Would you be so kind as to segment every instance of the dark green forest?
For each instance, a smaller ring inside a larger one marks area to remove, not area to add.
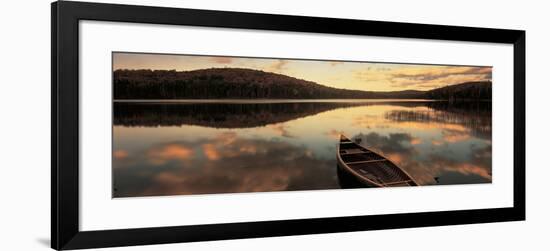
[[[129,99],[368,99],[418,99],[422,98],[431,99],[458,100],[491,100],[491,82],[473,82],[454,85],[428,91],[409,90],[392,92],[379,92],[352,90],[334,88],[280,74],[249,69],[235,68],[213,68],[190,71],[144,70],[117,70],[113,72],[114,94],[114,99]]]

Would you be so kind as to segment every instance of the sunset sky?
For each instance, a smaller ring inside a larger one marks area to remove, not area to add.
[[[371,91],[392,91],[413,89],[418,90],[427,90],[439,87],[471,81],[492,80],[492,67],[431,65],[398,64],[382,63],[330,61],[252,58],[176,55],[156,54],[120,53],[113,53],[113,69],[141,69],[186,71],[210,68],[246,68],[278,73],[315,82],[320,84],[337,88]]]

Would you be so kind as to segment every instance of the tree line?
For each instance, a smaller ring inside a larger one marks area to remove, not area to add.
[[[244,99],[329,99],[402,98],[431,98],[435,99],[455,96],[449,95],[454,89],[437,92],[430,91],[426,92],[420,91],[376,92],[342,89],[334,88],[318,84],[314,82],[296,78],[280,74],[249,69],[235,68],[213,68],[190,71],[160,70],[117,70],[113,71],[114,99]],[[487,97],[487,90],[483,89],[475,98]],[[460,97],[471,94],[461,89]]]

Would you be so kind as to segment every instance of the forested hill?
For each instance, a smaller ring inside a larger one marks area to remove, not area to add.
[[[370,98],[375,99],[390,98],[394,99],[427,98],[430,93],[429,98],[441,99],[437,97],[450,97],[451,88],[440,92],[430,91],[421,91],[409,90],[393,92],[375,92],[332,88],[312,82],[279,74],[249,69],[235,68],[213,68],[192,71],[140,70],[116,70],[113,75],[115,99],[244,99],[252,99],[333,99]]]
[[[457,100],[491,100],[492,96],[492,83],[488,81],[481,82],[470,82],[443,87],[431,90],[426,92],[425,98],[430,99]]]

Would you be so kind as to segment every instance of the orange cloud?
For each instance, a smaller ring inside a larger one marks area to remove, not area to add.
[[[417,145],[422,143],[422,140],[419,138],[415,138],[417,137],[413,138],[410,142],[411,145]]]
[[[473,164],[467,163],[462,163],[451,168],[448,170],[459,172],[463,174],[470,175],[472,174],[480,176],[489,180],[493,177],[492,176],[487,169]]]
[[[470,134],[468,131],[462,130],[454,130],[446,129],[442,131],[444,141],[451,143],[454,143],[467,140],[470,138]]]
[[[438,146],[443,145],[443,142],[437,140],[433,140],[431,141],[432,145]]]
[[[396,153],[389,153],[384,156],[386,157],[393,162],[398,165],[402,165],[404,162],[404,156],[402,154]]]
[[[345,135],[345,132],[343,131],[333,129],[328,132],[324,134],[326,135],[330,138],[335,139],[340,139],[341,134],[342,135]]]
[[[123,150],[117,150],[113,152],[113,155],[115,159],[123,159],[127,158],[129,154],[128,153],[127,151]]]
[[[205,144],[201,147],[203,147],[203,151],[206,157],[210,160],[218,160],[220,157],[220,155],[216,148],[213,144]]]
[[[230,145],[234,143],[237,138],[237,134],[233,132],[225,132],[227,133],[223,133],[217,136],[215,140],[221,144],[222,145]]]
[[[286,127],[283,123],[279,123],[281,124],[268,125],[267,127],[272,129],[279,135],[284,137],[293,138],[294,136],[289,133]]]
[[[239,150],[241,153],[254,154],[257,152],[257,148],[253,145],[244,145],[240,147]]]
[[[188,147],[182,145],[176,144],[169,144],[159,148],[154,148],[149,151],[148,155],[150,162],[154,164],[161,165],[171,160],[177,160],[184,161],[190,159],[194,154],[194,150]]]
[[[398,66],[394,65],[392,68],[368,67],[361,70],[356,70],[353,75],[355,79],[366,84],[375,82],[386,85],[386,88],[390,87],[393,89],[413,89],[426,90],[441,87],[448,85],[456,84],[473,81],[490,81],[492,78],[492,67],[449,66],[441,65],[426,66],[424,65],[404,65]],[[383,71],[379,69],[385,69]]]
[[[224,158],[238,156],[244,153],[249,154],[254,154],[258,152],[257,147],[253,143],[249,142],[244,143],[242,142],[237,142],[237,134],[230,132],[226,133],[223,133],[218,136],[212,141],[216,143],[207,143],[202,145],[203,152],[206,157],[210,160],[219,160],[220,158]],[[237,149],[233,145],[240,145]]]
[[[251,139],[238,137],[231,145],[224,145],[220,138],[232,138],[231,133],[223,133],[204,141],[204,145],[198,145],[211,157],[217,158],[218,161],[204,161],[200,159],[193,159],[191,163],[194,168],[182,168],[166,163],[170,168],[149,168],[146,172],[147,182],[137,182],[129,187],[119,188],[117,197],[189,194],[201,194],[298,190],[326,189],[327,183],[333,181],[334,177],[331,172],[318,173],[320,165],[327,168],[333,167],[333,161],[315,158],[314,153],[302,146],[296,146],[284,142],[258,139]],[[177,143],[181,146],[196,146],[196,142],[183,142]],[[131,169],[120,171],[118,175],[132,174]],[[163,146],[157,149],[165,149]]]

